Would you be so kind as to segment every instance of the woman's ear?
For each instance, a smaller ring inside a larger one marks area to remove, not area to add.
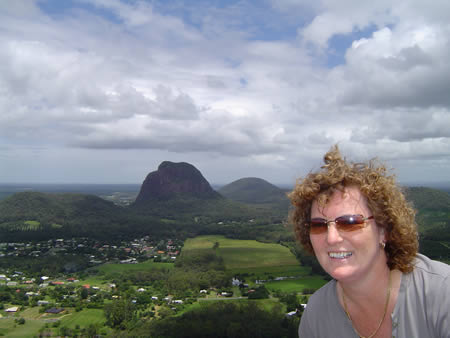
[[[382,227],[377,227],[379,228],[380,242],[381,243],[385,243],[386,241],[386,233],[384,228]]]

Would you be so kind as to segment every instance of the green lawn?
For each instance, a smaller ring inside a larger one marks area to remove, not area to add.
[[[106,319],[104,313],[102,309],[84,309],[79,312],[74,312],[62,317],[61,320],[61,326],[67,326],[65,327],[75,328],[76,325],[79,325],[81,327],[86,327],[91,324],[100,324],[102,327]]]
[[[328,282],[320,277],[316,276],[310,276],[297,279],[291,279],[279,281],[274,281],[265,283],[265,285],[270,291],[274,291],[279,290],[285,292],[302,292],[304,288],[313,289],[318,289]]]

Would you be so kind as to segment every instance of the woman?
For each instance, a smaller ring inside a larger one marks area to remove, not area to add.
[[[319,337],[419,337],[450,337],[450,266],[429,259],[418,253],[417,227],[414,220],[415,213],[396,184],[393,176],[387,175],[385,167],[372,161],[366,164],[347,163],[340,154],[336,145],[324,157],[325,164],[319,172],[309,174],[299,182],[289,196],[294,207],[291,217],[297,238],[308,251],[314,254],[323,268],[333,279],[310,298],[299,327],[300,338]]]

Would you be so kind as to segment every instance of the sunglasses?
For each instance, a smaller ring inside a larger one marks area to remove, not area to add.
[[[329,223],[334,222],[336,226],[337,230],[347,232],[353,231],[361,229],[365,226],[366,221],[374,218],[373,216],[365,217],[362,215],[359,214],[355,215],[343,215],[338,217],[334,220],[328,220],[321,218],[312,218],[308,224],[310,229],[310,234],[320,234],[325,233],[328,229]]]

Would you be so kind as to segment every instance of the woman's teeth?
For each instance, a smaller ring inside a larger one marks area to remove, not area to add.
[[[353,255],[352,254],[351,252],[330,252],[328,253],[329,257],[334,258],[340,259],[347,258]]]

